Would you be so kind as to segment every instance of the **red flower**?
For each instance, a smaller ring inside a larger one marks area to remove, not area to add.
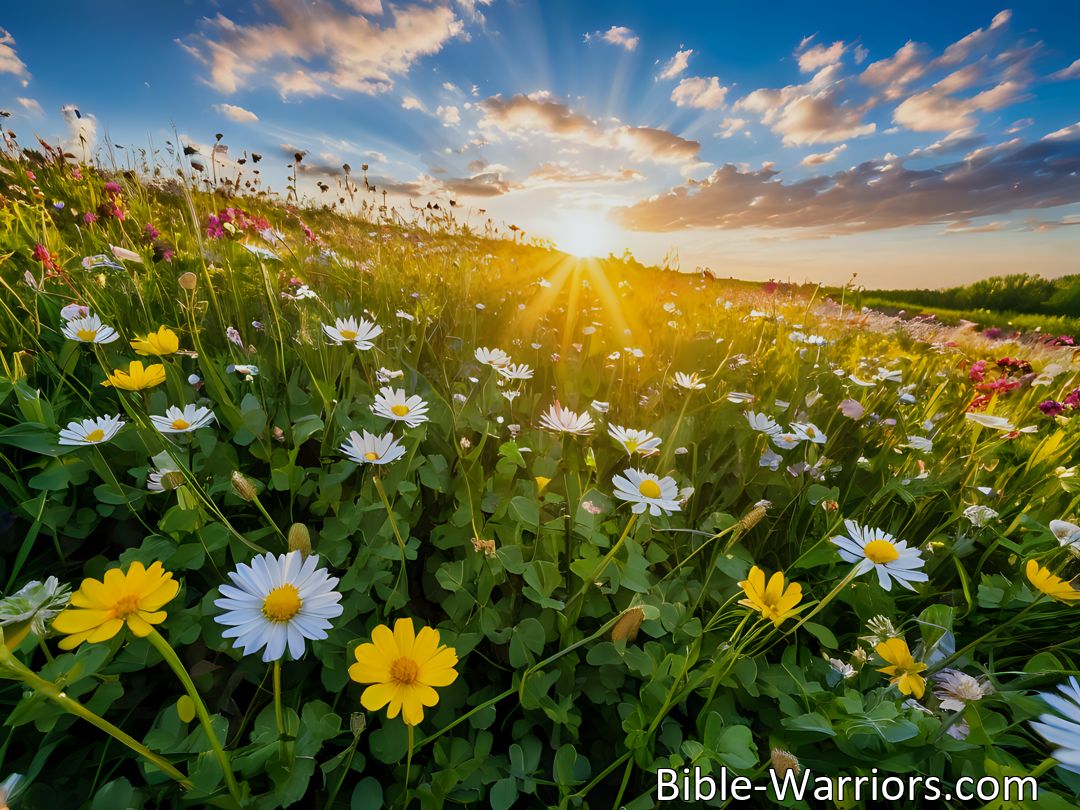
[[[45,245],[38,243],[34,246],[33,257],[40,262],[47,270],[54,271],[59,269],[57,254],[51,253]]]

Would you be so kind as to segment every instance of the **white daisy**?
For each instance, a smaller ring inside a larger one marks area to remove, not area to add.
[[[392,463],[405,454],[406,450],[393,435],[389,432],[381,436],[376,435],[364,430],[362,434],[352,430],[345,442],[339,448],[342,453],[357,463],[382,465]]]
[[[963,511],[963,515],[976,527],[984,527],[992,520],[998,517],[998,512],[988,506],[976,504],[969,506]]]
[[[681,372],[676,372],[674,376],[676,385],[687,390],[700,390],[705,388],[705,383],[701,382],[696,372],[688,374]]]
[[[65,321],[69,321],[86,317],[91,314],[88,306],[72,303],[65,306],[61,309],[60,314]]]
[[[375,398],[371,411],[375,414],[396,421],[401,421],[411,428],[428,421],[427,411],[428,405],[419,395],[415,395],[407,397],[404,389],[393,389],[389,387],[383,387]]]
[[[114,329],[103,324],[98,316],[94,314],[89,314],[85,316],[67,320],[61,328],[62,333],[70,340],[86,343],[108,344],[118,339],[118,335]]]
[[[527,380],[533,378],[533,370],[526,364],[516,364],[510,363],[509,365],[497,367],[497,373],[506,379],[513,380]]]
[[[755,398],[752,394],[745,392],[733,392],[735,391],[727,393],[727,400],[733,404],[740,404],[752,402]]]
[[[358,319],[350,317],[345,319],[339,318],[335,320],[334,326],[322,325],[323,331],[336,346],[351,342],[358,350],[371,350],[374,346],[373,339],[382,333],[382,328],[376,324],[363,318]]]
[[[165,465],[162,465],[152,470],[148,474],[146,487],[149,492],[163,492],[169,490],[175,489],[183,480],[181,473],[177,468]]]
[[[802,440],[802,436],[798,433],[790,430],[786,432],[782,431],[769,435],[775,445],[781,449],[791,449],[799,445]]]
[[[752,411],[747,411],[745,415],[750,427],[755,431],[763,433],[768,436],[772,436],[781,432],[780,426],[770,417],[765,414]]]
[[[963,711],[967,703],[977,702],[994,691],[991,685],[984,679],[978,679],[959,670],[950,668],[943,670],[934,676],[935,686],[934,693],[941,701],[940,706],[942,710],[956,712]]]
[[[557,400],[549,408],[547,412],[541,415],[540,422],[542,427],[553,432],[577,435],[583,435],[591,433],[594,428],[594,422],[589,412],[576,413],[567,409],[563,409]]]
[[[479,347],[475,350],[474,355],[477,361],[483,364],[488,365],[496,369],[507,366],[511,363],[511,357],[504,351],[497,348],[491,349],[484,347]]]
[[[304,653],[306,639],[325,639],[331,624],[329,620],[341,615],[340,594],[333,590],[339,580],[318,567],[318,556],[313,554],[304,559],[299,550],[275,557],[272,553],[256,556],[249,565],[241,563],[228,575],[234,585],[219,585],[220,598],[213,603],[225,612],[214,620],[228,627],[221,635],[236,641],[232,644],[246,655],[263,650],[262,661],[269,662],[282,659],[287,648],[293,659],[299,659]]]
[[[391,370],[381,366],[376,372],[376,378],[379,383],[384,384],[389,382],[394,379],[403,378],[404,376],[404,371],[400,370]]]
[[[171,434],[192,432],[208,425],[215,420],[215,415],[211,409],[193,404],[186,404],[182,410],[175,406],[169,406],[163,416],[155,415],[150,415],[150,419],[155,428],[162,433]]]
[[[69,422],[66,428],[60,430],[58,444],[64,446],[85,446],[104,443],[112,439],[125,423],[119,416],[106,416]]]
[[[1074,773],[1080,773],[1080,684],[1075,677],[1070,677],[1067,683],[1057,687],[1064,697],[1051,693],[1040,693],[1040,697],[1053,709],[1053,713],[1046,713],[1039,716],[1039,721],[1031,723],[1033,729],[1051,743],[1060,747],[1054,751],[1053,756],[1063,768]]]
[[[643,457],[657,453],[662,440],[649,431],[622,427],[615,425],[609,425],[608,430],[609,435],[623,446],[629,456],[637,452]]]
[[[610,404],[609,402],[594,400],[591,403],[590,407],[597,411],[599,413],[605,414],[609,411]]]
[[[1062,520],[1052,520],[1049,524],[1050,530],[1058,540],[1061,546],[1068,548],[1073,554],[1080,552],[1080,527],[1073,523]]]
[[[668,475],[661,479],[653,473],[648,473],[632,468],[627,468],[622,476],[617,474],[612,479],[615,486],[614,494],[618,499],[633,503],[632,510],[636,514],[643,513],[647,508],[652,516],[669,515],[673,512],[681,511],[679,500],[679,491],[676,481]]]
[[[917,548],[909,548],[906,541],[895,541],[893,536],[879,529],[862,526],[851,520],[844,520],[848,535],[831,538],[831,542],[838,546],[840,555],[845,562],[857,564],[857,570],[860,575],[876,568],[880,585],[885,590],[891,590],[891,583],[894,578],[901,586],[914,591],[910,583],[927,581],[928,575],[920,570],[925,564]]]
[[[804,422],[791,423],[791,429],[803,440],[822,445],[826,443],[827,439],[826,435],[820,431],[814,423]]]

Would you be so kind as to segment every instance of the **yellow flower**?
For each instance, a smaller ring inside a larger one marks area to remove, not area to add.
[[[920,673],[928,668],[925,663],[915,661],[906,642],[901,638],[893,637],[877,645],[875,649],[878,655],[890,665],[876,670],[890,676],[890,684],[897,686],[902,694],[921,698],[925,691],[925,679]]]
[[[78,591],[72,594],[70,607],[59,614],[53,622],[53,629],[68,636],[58,643],[61,649],[73,649],[83,642],[102,642],[112,638],[126,624],[136,636],[145,637],[153,631],[152,625],[164,622],[167,613],[159,609],[178,594],[179,584],[170,572],[163,571],[162,562],[155,562],[147,569],[139,562],[132,562],[126,574],[117,568],[107,570],[102,581],[90,578],[84,579]]]
[[[458,661],[455,649],[440,644],[440,632],[427,626],[414,635],[412,619],[404,618],[396,621],[393,631],[386,625],[379,625],[372,631],[372,641],[358,646],[355,651],[356,663],[349,667],[350,678],[358,683],[370,684],[361,695],[361,703],[368,711],[377,711],[388,705],[387,718],[392,719],[400,713],[406,725],[415,726],[423,721],[425,707],[435,706],[440,698],[434,687],[448,686],[457,678],[456,665]]]
[[[1055,575],[1049,569],[1041,567],[1035,560],[1028,560],[1026,568],[1026,576],[1033,586],[1043,594],[1061,602],[1069,603],[1080,601],[1080,590],[1076,590],[1070,583]]]
[[[126,372],[117,368],[101,385],[110,386],[130,391],[138,391],[158,385],[165,381],[165,372],[163,364],[151,364],[144,369],[142,361],[131,361]]]
[[[179,342],[177,334],[165,326],[161,326],[156,332],[150,332],[144,337],[130,341],[132,347],[137,354],[144,356],[149,355],[166,356],[177,352],[179,348]]]
[[[738,583],[747,597],[738,603],[758,611],[764,618],[772,621],[777,628],[783,621],[795,613],[795,609],[802,598],[802,586],[797,583],[790,583],[785,590],[784,575],[780,572],[775,572],[766,584],[764,570],[754,565],[750,571],[747,579]]]

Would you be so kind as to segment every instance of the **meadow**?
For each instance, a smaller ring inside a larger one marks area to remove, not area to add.
[[[0,780],[11,807],[464,807],[655,808],[658,768],[837,776],[881,772],[941,779],[1039,777],[1039,808],[1075,808],[1080,794],[1080,714],[1078,604],[1080,381],[1073,348],[1057,337],[897,319],[810,288],[729,282],[644,268],[627,258],[577,259],[471,220],[458,208],[390,210],[380,195],[347,185],[304,201],[260,192],[239,179],[209,187],[178,153],[124,168],[86,163],[44,144],[25,151],[9,134],[0,164],[0,652]],[[993,801],[948,806],[1025,807]]]

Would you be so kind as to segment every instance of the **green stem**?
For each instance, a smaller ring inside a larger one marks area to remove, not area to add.
[[[804,616],[792,627],[785,632],[784,635],[789,635],[795,632],[811,618],[819,612],[828,604],[845,588],[853,581],[858,574],[858,566],[853,566],[852,570],[845,576],[843,580],[819,602],[809,613]]]
[[[1034,608],[1041,601],[1038,596],[1034,601],[1005,621],[995,626],[990,630],[940,662],[927,669],[926,675],[930,675],[946,667],[955,661],[990,637],[1018,621]]]
[[[221,765],[224,777],[230,793],[237,804],[243,804],[242,794],[233,773],[230,761],[213,728],[210,716],[189,674],[169,642],[154,628],[147,638],[173,670],[183,685],[194,703],[197,715],[216,757]]]
[[[188,778],[164,758],[154,752],[122,730],[68,696],[54,683],[43,678],[16,659],[4,645],[0,644],[0,666],[14,672],[19,679],[37,693],[52,701],[66,711],[85,720],[111,736],[148,761],[171,778],[178,782],[186,790],[192,789],[193,785]]]
[[[285,741],[286,733],[282,703],[281,669],[281,659],[273,661],[273,688],[275,719],[283,760],[288,752]]]
[[[406,592],[407,598],[408,588],[406,570],[406,544],[397,526],[393,513],[392,508],[381,481],[380,475],[376,472],[372,477],[374,485],[387,513],[389,522],[400,549],[402,565],[397,584],[395,584],[395,592],[402,579],[405,576]]]
[[[411,764],[414,751],[414,726],[410,724],[407,725],[408,733],[408,740],[409,744],[406,763],[405,793],[404,796],[403,810],[406,810],[411,802],[411,790],[410,786],[411,768]]]

